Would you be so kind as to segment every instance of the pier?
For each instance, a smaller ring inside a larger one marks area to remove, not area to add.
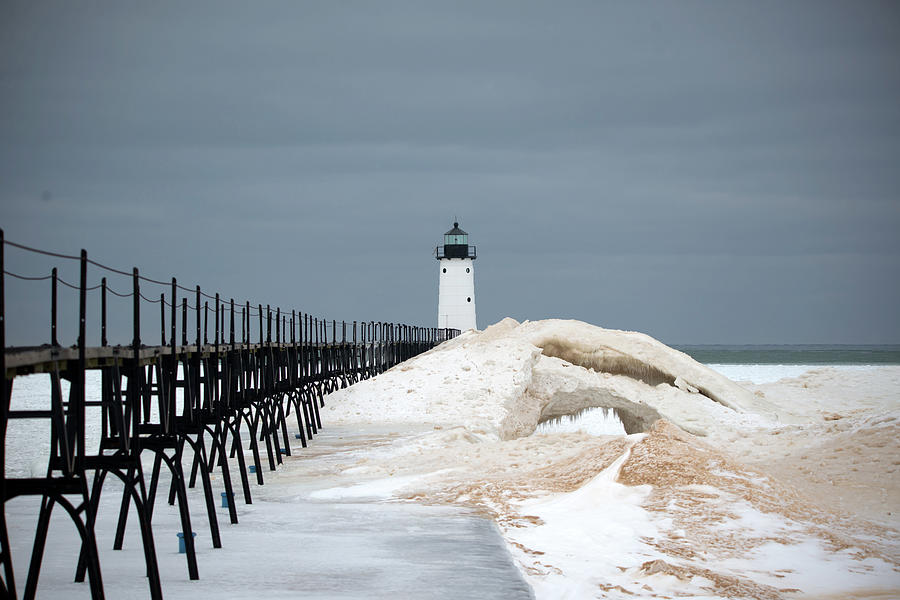
[[[419,327],[395,323],[325,320],[299,311],[236,301],[179,284],[177,280],[163,281],[143,277],[137,268],[125,272],[93,261],[83,249],[79,256],[64,255],[7,241],[0,230],[0,369],[3,373],[0,408],[0,560],[3,596],[18,598],[6,517],[6,502],[23,495],[40,497],[40,509],[22,598],[35,598],[52,511],[61,507],[75,524],[80,540],[80,553],[73,553],[72,570],[76,581],[88,581],[93,599],[105,598],[94,527],[105,481],[115,477],[122,485],[114,548],[121,549],[130,514],[135,517],[141,536],[150,598],[163,598],[153,532],[154,507],[160,494],[179,511],[188,579],[201,578],[186,489],[202,485],[206,518],[213,548],[222,547],[215,500],[226,499],[230,523],[240,522],[236,499],[251,504],[253,485],[263,485],[265,471],[275,471],[292,452],[291,438],[306,448],[323,427],[320,412],[327,394],[378,374],[459,334],[458,330]],[[6,347],[6,323],[6,290],[8,278],[50,282],[49,343],[25,347]],[[18,476],[6,470],[6,433],[34,419],[50,425],[49,451],[42,475]],[[50,273],[36,276],[6,271],[6,246],[78,264],[79,282],[65,282],[54,267]],[[12,409],[10,403],[17,376],[44,373],[51,383],[46,405],[38,409]],[[130,299],[131,344],[108,344],[107,300],[112,295]],[[59,285],[75,288],[78,300],[77,340],[70,347],[59,344]],[[100,346],[87,346],[89,300],[99,306]],[[101,392],[99,400],[88,400],[84,389],[88,371],[100,372]],[[159,320],[159,344],[142,340],[142,323]],[[106,280],[111,274],[128,283],[129,292],[117,291]],[[99,444],[87,444],[87,427],[99,429]],[[141,458],[153,458],[148,478]],[[212,474],[221,473],[214,490]],[[231,480],[234,467],[240,480]]]

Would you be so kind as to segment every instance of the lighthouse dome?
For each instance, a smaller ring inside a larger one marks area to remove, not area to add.
[[[453,228],[444,234],[443,245],[436,248],[436,257],[440,260],[454,258],[463,258],[476,259],[476,250],[474,246],[469,246],[467,232],[461,229],[458,222],[453,222]]]
[[[468,245],[468,234],[460,228],[458,222],[453,222],[453,228],[444,234],[444,245]]]

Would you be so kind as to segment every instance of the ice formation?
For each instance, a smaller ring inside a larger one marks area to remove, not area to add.
[[[333,423],[397,428],[390,444],[361,453],[335,474],[347,482],[326,494],[370,494],[475,507],[495,519],[538,598],[647,597],[691,596],[708,598],[889,597],[900,590],[897,523],[891,509],[899,501],[896,480],[899,368],[883,367],[868,390],[865,375],[825,370],[803,381],[783,381],[762,386],[742,385],[641,333],[608,330],[575,321],[518,322],[508,318],[482,332],[470,331],[375,378],[328,396],[324,418]],[[582,433],[534,433],[539,423],[593,407],[614,408],[628,435],[592,436]],[[846,395],[816,393],[816,381],[827,381]],[[865,461],[885,470],[880,478],[865,468]],[[831,478],[824,482],[814,474],[819,468]]]
[[[726,421],[753,420],[772,412],[773,408],[724,376],[644,334],[610,330],[575,321],[552,320],[520,323],[508,318],[482,332],[470,331],[375,378],[333,394],[326,410],[327,418],[336,422],[399,423],[433,426],[453,426],[462,424],[473,433],[505,441],[531,434],[540,421],[592,407],[615,408],[629,434],[646,430],[659,418],[667,419],[687,431],[703,437]]]

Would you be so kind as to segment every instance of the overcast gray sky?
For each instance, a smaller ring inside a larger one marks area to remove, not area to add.
[[[377,319],[432,325],[436,321],[438,266],[431,253],[456,216],[478,249],[475,274],[479,326],[502,319],[577,318],[607,327],[641,330],[670,343],[900,343],[900,3],[868,2],[38,2],[0,2],[0,225],[14,241],[74,254],[82,247],[101,262],[233,296],[342,319]],[[46,285],[10,282],[8,296],[10,343],[44,342]],[[51,264],[7,248],[7,270],[42,275]]]

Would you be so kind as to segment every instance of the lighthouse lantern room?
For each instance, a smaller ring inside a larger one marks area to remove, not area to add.
[[[435,255],[440,264],[439,286],[438,327],[465,330],[476,329],[476,317],[474,283],[474,261],[477,256],[475,247],[468,244],[468,234],[459,228],[459,222],[454,222],[452,229],[444,234],[444,244],[436,248]]]

